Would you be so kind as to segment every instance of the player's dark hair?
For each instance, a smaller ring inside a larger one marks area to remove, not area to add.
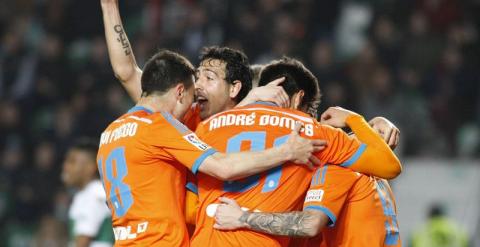
[[[285,81],[280,84],[284,89],[287,94],[291,97],[296,93],[303,89],[304,95],[301,105],[301,108],[307,109],[309,113],[314,114],[316,111],[320,102],[321,95],[318,80],[301,62],[295,59],[287,57],[283,57],[282,59],[276,60],[265,66],[262,70],[259,81],[259,86],[263,86],[276,79],[283,77],[285,77]]]
[[[76,139],[70,147],[70,149],[80,150],[81,151],[86,152],[93,158],[93,162],[96,163],[96,158],[98,150],[99,143],[95,139],[88,137],[81,137],[77,139]]]
[[[226,76],[225,80],[232,85],[237,80],[241,82],[242,86],[239,93],[235,98],[235,100],[237,103],[244,99],[252,87],[252,80],[253,74],[251,70],[249,65],[249,61],[246,55],[242,52],[238,50],[225,47],[211,46],[213,47],[206,47],[202,49],[199,59],[201,63],[206,60],[215,59],[220,60],[226,63]]]
[[[146,96],[155,93],[163,93],[165,92],[179,83],[183,83],[186,88],[193,86],[192,76],[195,72],[193,65],[186,58],[179,54],[168,50],[161,50],[148,60],[144,67],[141,80],[142,95]]]

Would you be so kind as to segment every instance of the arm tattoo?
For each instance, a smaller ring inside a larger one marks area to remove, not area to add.
[[[316,232],[315,225],[314,227],[315,216],[306,212],[273,213],[254,213],[244,212],[244,214],[240,217],[240,221],[247,224],[249,228],[253,230],[276,235],[280,235],[296,237],[305,237],[310,236],[312,232]]]
[[[114,30],[118,35],[117,41],[121,43],[121,44],[124,49],[125,55],[127,56],[131,54],[130,46],[127,38],[124,31],[122,26],[117,24],[117,25],[114,26]]]

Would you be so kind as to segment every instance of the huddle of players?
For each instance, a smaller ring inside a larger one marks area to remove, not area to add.
[[[112,216],[116,245],[171,246],[286,246],[290,245],[329,246],[401,246],[396,219],[395,203],[387,182],[381,178],[392,179],[401,172],[401,165],[385,141],[357,114],[338,107],[330,108],[321,115],[321,124],[307,113],[316,111],[320,97],[318,80],[297,60],[286,58],[270,63],[263,68],[259,78],[259,88],[251,90],[252,74],[246,56],[238,50],[215,47],[205,48],[201,54],[199,67],[195,70],[188,60],[179,54],[168,51],[157,52],[146,64],[143,71],[137,67],[131,51],[125,52],[125,44],[117,41],[118,29],[124,35],[116,1],[103,0],[102,5],[108,48],[114,71],[137,105],[108,126],[102,134],[97,159]],[[195,176],[196,183],[189,182],[189,187],[198,194],[198,204],[185,201],[187,167]],[[191,215],[196,211],[194,235],[188,240],[185,215]],[[285,236],[318,237],[311,241],[295,242]],[[398,133],[386,137],[390,145],[398,143]],[[356,136],[347,136],[340,128],[349,126]],[[320,164],[314,171],[299,163]],[[198,101],[191,107],[194,93]],[[297,121],[303,124],[302,130],[298,129]],[[189,126],[193,133],[177,119]],[[182,212],[187,204],[187,213]]]

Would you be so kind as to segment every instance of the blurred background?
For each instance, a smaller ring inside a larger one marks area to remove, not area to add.
[[[401,129],[401,143],[396,152],[404,162],[404,173],[392,183],[397,199],[400,228],[404,245],[408,247],[411,237],[422,230],[431,215],[439,208],[457,228],[467,234],[472,246],[479,246],[480,224],[480,36],[480,0],[345,0],[341,1],[289,0],[177,0],[120,1],[122,19],[140,67],[159,48],[175,49],[196,63],[200,47],[208,45],[225,45],[244,50],[252,63],[266,63],[285,54],[300,59],[319,79],[323,96],[321,109],[336,105],[355,110],[368,118],[381,115],[391,120]],[[80,136],[98,137],[106,125],[134,105],[114,77],[108,58],[99,1],[49,0],[0,0],[0,246],[65,246],[67,237],[65,227],[71,194],[59,181],[63,155],[73,139]]]

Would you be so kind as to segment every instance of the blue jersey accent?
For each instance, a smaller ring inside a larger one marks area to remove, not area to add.
[[[266,131],[252,131],[250,132],[243,132],[236,135],[230,138],[227,143],[227,153],[232,152],[240,152],[242,143],[246,141],[250,142],[250,146],[252,151],[260,151],[266,148]],[[228,181],[224,182],[224,191],[229,192],[243,192],[248,190],[258,185],[261,176],[258,174],[246,178],[242,180],[238,181]],[[278,167],[271,169],[267,172],[265,183],[262,189],[262,193],[265,193],[273,191],[278,187],[281,178],[282,172],[282,167],[278,165]],[[288,135],[279,137],[273,141],[275,146],[283,144],[288,138]]]
[[[195,174],[197,173],[200,166],[206,158],[213,154],[217,152],[217,150],[211,148],[207,150],[201,155],[196,159],[192,167],[192,173]]]
[[[257,101],[248,105],[259,105],[257,104],[261,105],[272,106],[277,106],[278,108],[278,105],[272,102],[262,101]]]
[[[105,165],[105,174],[106,178],[110,184],[110,196],[109,198],[110,204],[115,210],[115,214],[119,217],[124,216],[128,211],[132,205],[134,200],[129,186],[123,182],[123,178],[128,175],[127,166],[125,156],[125,147],[117,147],[111,151],[106,160]],[[116,169],[116,176],[114,176],[114,169]],[[116,194],[118,189],[118,195]],[[98,161],[101,162],[101,159]],[[112,164],[115,163],[115,166]]]
[[[327,226],[332,227],[334,226],[336,221],[336,217],[328,208],[321,206],[308,206],[303,209],[305,210],[315,210],[320,211],[326,214],[329,218],[331,223]]]
[[[398,244],[399,238],[398,222],[397,221],[393,203],[390,193],[388,191],[387,187],[381,179],[376,181],[377,186],[376,187],[382,206],[384,214],[387,218],[391,218],[392,222],[391,224],[387,219],[385,222],[385,228],[386,232],[385,245],[394,245]]]
[[[232,137],[228,140],[227,144],[226,153],[238,152],[241,150],[241,146],[243,142],[250,141],[251,151],[260,151],[265,149],[266,131],[254,131],[252,132],[243,132]],[[242,192],[246,191],[255,186],[258,185],[259,181],[260,175],[254,175],[239,181],[226,181],[224,184],[224,190],[228,192]]]
[[[355,163],[358,160],[365,150],[367,146],[367,145],[362,143],[352,157],[346,161],[342,164],[340,165],[343,167],[349,167]]]
[[[320,167],[318,168],[317,168],[313,176],[312,175],[311,186],[313,186],[318,184],[318,180],[321,172],[321,167]]]
[[[186,188],[190,191],[198,195],[198,188],[194,183],[190,182],[189,182],[186,184]]]
[[[143,111],[141,110],[145,111],[150,114],[153,114],[153,111],[145,107],[141,106],[134,106],[134,107],[130,109],[127,113],[130,113],[138,111]]]
[[[188,133],[191,132],[187,127],[180,122],[168,112],[162,111],[161,113],[164,118],[178,131],[183,135]]]
[[[325,166],[321,168],[323,169],[322,172],[321,177],[320,184],[324,184],[325,183],[325,179],[328,166]]]
[[[266,175],[265,183],[262,189],[262,193],[264,193],[272,191],[276,189],[279,185],[280,179],[282,175],[282,166],[279,166],[269,170],[267,177]],[[274,142],[274,146],[276,147],[281,145],[286,142],[289,136],[287,136],[289,135],[277,138]]]

